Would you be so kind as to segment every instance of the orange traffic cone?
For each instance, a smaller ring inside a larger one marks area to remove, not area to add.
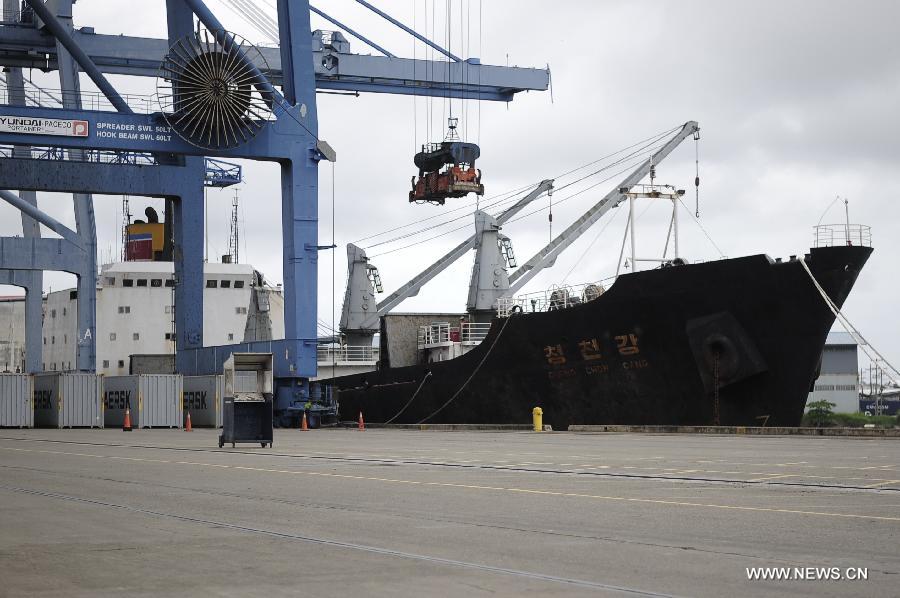
[[[308,431],[308,426],[306,413],[304,412],[303,414],[301,426],[301,431]]]
[[[361,431],[365,431],[365,425],[362,412],[360,410],[359,414],[358,425],[358,429]]]
[[[132,426],[130,414],[130,409],[126,408],[123,425],[123,431],[132,431]]]
[[[192,425],[190,412],[188,410],[187,414],[184,429],[187,433],[192,431]]]

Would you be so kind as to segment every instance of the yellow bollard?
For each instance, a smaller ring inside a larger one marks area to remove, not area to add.
[[[535,432],[539,432],[543,431],[542,417],[543,413],[542,409],[539,407],[535,407],[533,410],[533,429]]]

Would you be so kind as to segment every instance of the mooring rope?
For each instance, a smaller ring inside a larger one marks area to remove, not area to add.
[[[846,317],[827,294],[823,288],[819,283],[811,271],[803,257],[799,261],[812,281],[815,287],[822,297],[830,310],[848,333],[852,335],[857,343],[872,361],[881,361],[889,367],[900,378],[900,371],[896,368],[886,359],[881,354],[872,344],[868,342]],[[869,352],[869,348],[876,355],[878,359],[874,358]]]
[[[419,385],[407,403],[391,418],[383,423],[390,424],[405,411],[417,396],[423,387],[426,381],[432,376],[432,372],[429,369],[426,374],[421,381]]]
[[[480,369],[492,352],[509,322],[515,316],[511,316],[506,319],[497,335],[481,360],[471,374],[457,391],[440,407],[429,415],[416,423],[418,424],[424,423],[439,413],[457,398],[460,393],[464,390]]]

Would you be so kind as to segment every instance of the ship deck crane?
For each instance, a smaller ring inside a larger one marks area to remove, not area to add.
[[[698,138],[699,126],[696,121],[687,121],[677,133],[656,152],[640,165],[610,192],[512,274],[509,278],[509,288],[504,292],[503,297],[512,296],[542,270],[553,265],[560,254],[574,242],[606,213],[628,199],[628,192],[635,186],[688,137]]]
[[[498,233],[499,228],[529,204],[553,188],[553,180],[544,180],[512,206],[494,218],[482,211],[475,212],[476,232],[380,302],[373,306],[375,290],[368,274],[374,267],[369,262],[364,250],[352,244],[348,245],[348,282],[342,312],[340,327],[351,345],[367,345],[377,331],[380,318],[408,298],[415,296],[423,286],[470,250],[476,248],[476,257],[470,288],[470,312],[475,313],[484,310],[484,306],[493,304],[505,288],[506,282],[505,270],[496,276],[498,285],[493,284],[494,272],[500,265],[501,261],[509,263],[507,255],[511,255],[507,239]]]

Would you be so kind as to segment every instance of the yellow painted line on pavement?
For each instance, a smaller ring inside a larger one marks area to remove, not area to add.
[[[751,479],[746,481],[753,482],[761,482],[789,477],[799,477],[794,474],[776,474],[774,475],[766,475],[763,477]]]
[[[662,505],[738,511],[788,514],[851,519],[861,519],[894,522],[900,523],[900,517],[798,510],[769,507],[760,507],[639,498],[522,488],[414,480],[322,472],[301,471],[187,461],[175,461],[158,459],[29,449],[6,447],[0,447],[0,449],[11,451],[139,462],[196,466],[249,471],[364,481],[372,481],[413,486],[482,490],[546,496],[554,496],[629,503]]]
[[[866,488],[876,488],[880,486],[895,484],[896,484],[900,485],[900,480],[887,480],[885,481],[879,482],[877,483],[864,486]]]

